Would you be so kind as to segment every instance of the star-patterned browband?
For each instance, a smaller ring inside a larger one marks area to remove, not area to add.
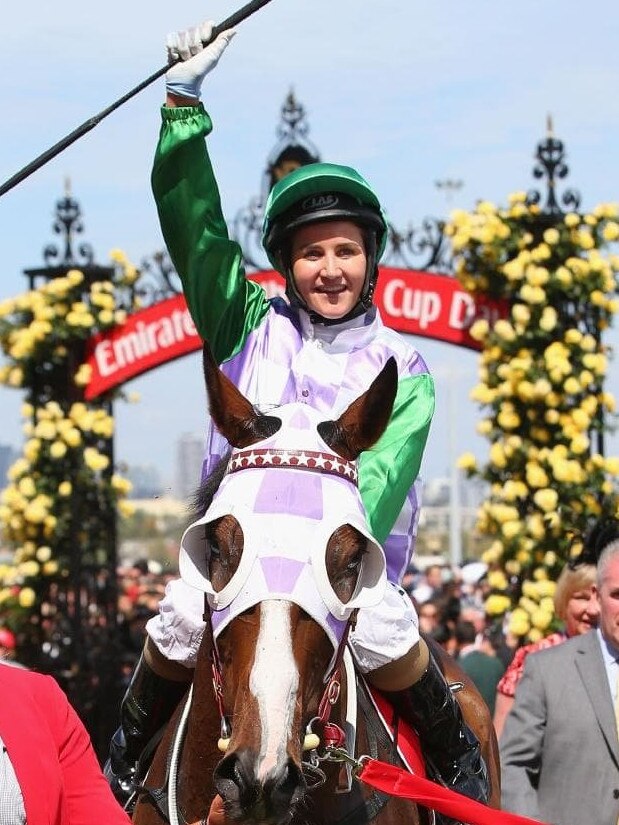
[[[358,476],[356,463],[331,453],[310,450],[278,449],[258,448],[260,449],[233,450],[227,469],[227,474],[250,468],[276,468],[299,469],[340,476],[357,486]]]

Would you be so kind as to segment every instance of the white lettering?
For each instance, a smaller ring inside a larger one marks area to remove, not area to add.
[[[103,340],[96,345],[94,352],[94,356],[98,371],[102,377],[106,377],[116,372],[118,368],[113,360],[111,342],[107,340]]]
[[[139,332],[131,332],[115,340],[113,344],[114,355],[119,367],[123,367],[137,360],[145,354],[142,347]]]
[[[420,329],[426,329],[428,325],[436,321],[440,314],[441,310],[441,300],[439,295],[435,292],[422,292],[421,305],[419,320]]]
[[[156,345],[162,348],[166,348],[172,346],[176,340],[175,335],[175,330],[172,323],[169,318],[161,318],[161,327],[156,336]]]
[[[192,337],[198,334],[194,323],[188,310],[183,313],[183,322],[182,324],[185,336],[190,336]]]
[[[475,318],[476,310],[474,299],[469,294],[462,292],[456,292],[453,296],[449,316],[449,326],[454,329],[461,329],[468,328],[472,323]]]
[[[395,301],[396,291],[400,291],[404,289],[404,283],[402,280],[394,278],[386,285],[383,298],[385,308],[387,313],[395,317],[402,317],[401,304],[397,305]]]
[[[403,317],[409,320],[418,320],[420,329],[425,329],[439,317],[441,310],[441,299],[438,293],[406,287],[403,280],[395,278],[387,284],[383,294],[384,305],[387,313],[395,317]]]
[[[197,335],[194,324],[188,311],[174,311],[171,316],[165,316],[149,323],[138,321],[135,325],[135,329],[124,333],[115,338],[100,341],[95,348],[94,355],[97,369],[101,377],[106,377],[131,364],[159,350],[164,350],[184,341],[188,337],[193,337]]]

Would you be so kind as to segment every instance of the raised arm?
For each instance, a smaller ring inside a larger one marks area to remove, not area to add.
[[[268,308],[262,288],[246,279],[240,246],[229,238],[221,206],[219,192],[204,139],[212,130],[212,122],[199,100],[202,80],[217,64],[234,32],[225,32],[204,49],[201,40],[209,40],[211,23],[198,28],[168,37],[168,53],[172,58],[180,57],[181,61],[170,68],[166,76],[167,105],[162,108],[162,125],[151,178],[162,230],[171,259],[181,279],[188,306],[200,335],[209,342],[217,360],[221,363],[238,352],[248,333],[260,323]]]

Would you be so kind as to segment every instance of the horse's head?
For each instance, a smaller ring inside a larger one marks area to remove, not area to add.
[[[397,368],[391,358],[367,391],[336,420],[323,422],[314,409],[298,403],[284,406],[271,416],[260,415],[218,368],[206,350],[205,369],[212,420],[233,447],[226,473],[204,515],[184,533],[180,564],[182,578],[206,592],[223,673],[223,703],[231,721],[231,736],[226,754],[215,770],[215,784],[233,818],[285,824],[306,788],[302,770],[302,748],[307,723],[316,714],[328,670],[354,610],[377,603],[382,597],[386,581],[384,556],[367,525],[357,484],[355,459],[381,436],[389,420],[397,388]]]

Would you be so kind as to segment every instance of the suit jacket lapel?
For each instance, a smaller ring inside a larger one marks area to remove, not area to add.
[[[578,645],[575,663],[592,706],[601,730],[615,763],[619,766],[619,743],[613,705],[608,683],[608,678],[596,631],[590,631],[582,636]]]

